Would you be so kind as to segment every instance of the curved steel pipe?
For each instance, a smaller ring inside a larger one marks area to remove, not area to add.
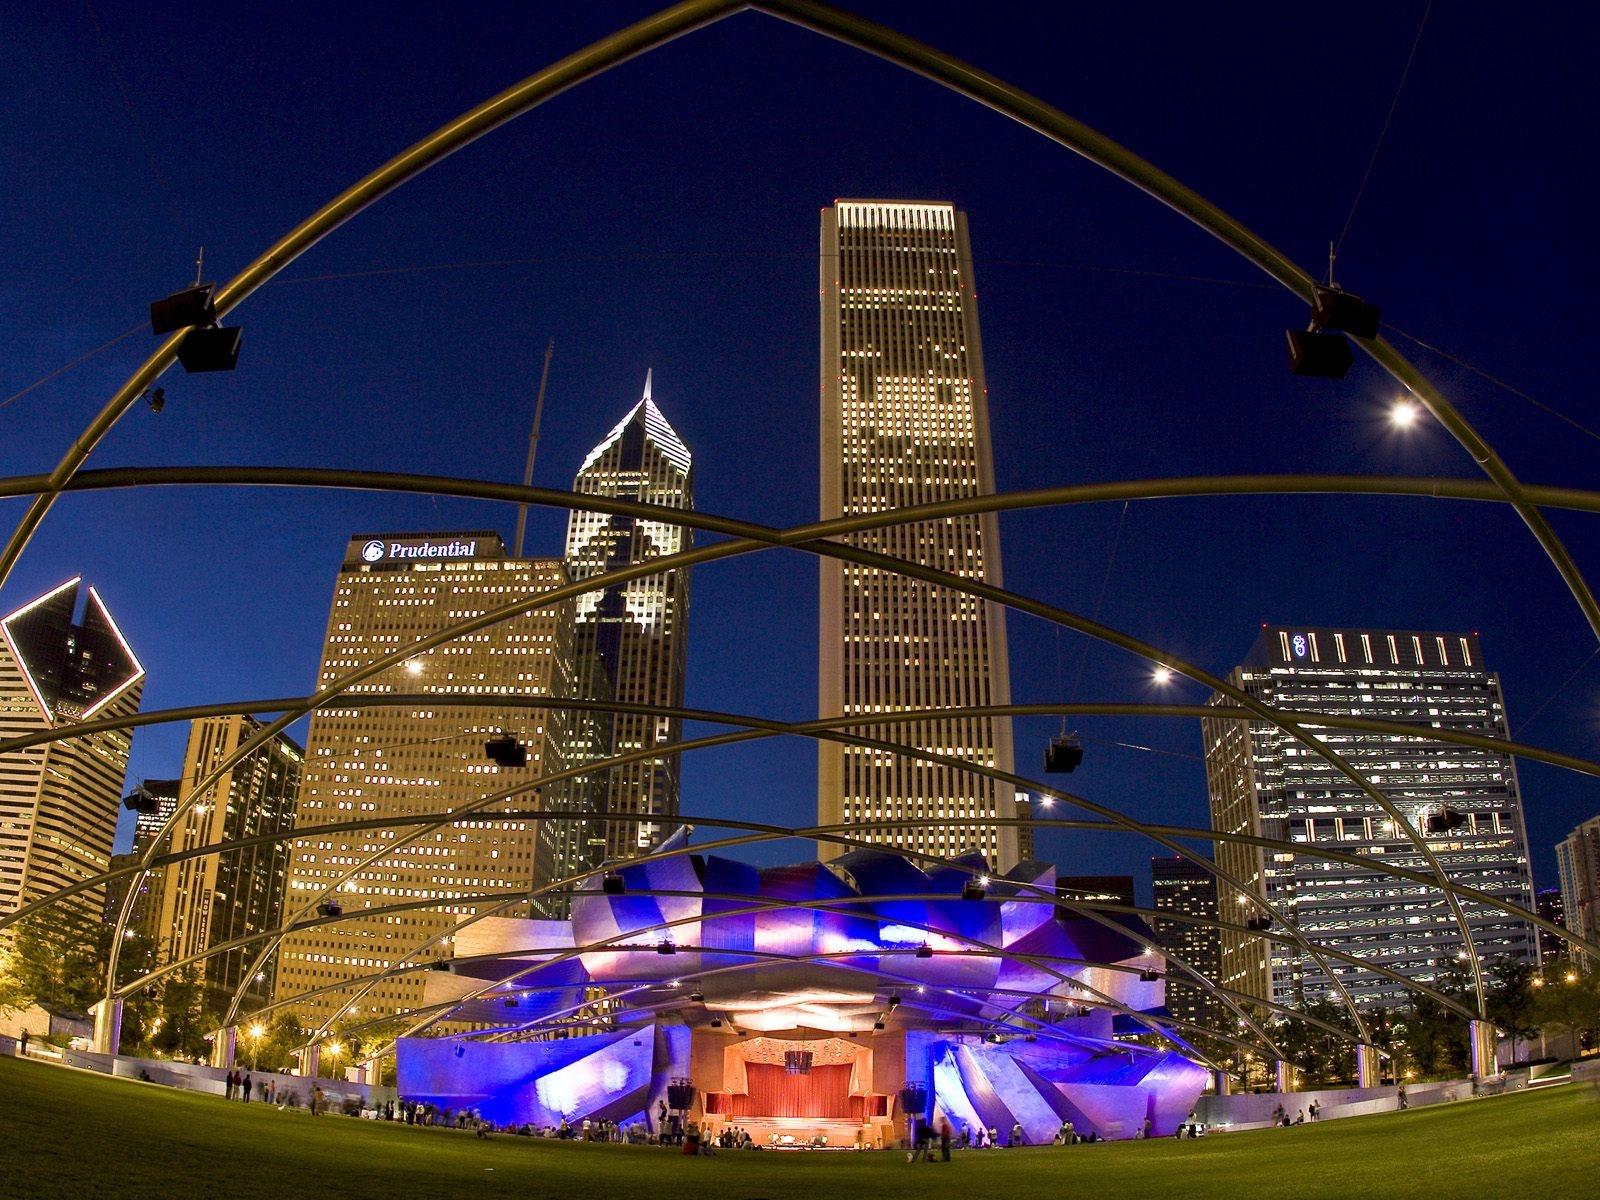
[[[630,59],[746,7],[742,0],[685,0],[558,61],[452,120],[379,167],[301,222],[218,291],[214,302],[218,318],[224,317],[282,269],[336,228],[400,185],[481,136],[576,85]],[[0,552],[0,587],[6,581],[18,558],[67,482],[126,411],[136,404],[141,394],[172,365],[187,330],[181,330],[166,339],[75,439],[49,476],[49,487],[36,498]]]
[[[1314,298],[1314,277],[1247,227],[1146,160],[1082,122],[986,72],[894,30],[813,0],[754,0],[752,7],[896,64],[1006,116],[1113,173],[1192,221],[1308,303]],[[1506,463],[1413,363],[1384,338],[1352,338],[1374,361],[1414,394],[1503,493],[1564,579],[1595,637],[1600,640],[1600,604],[1568,551]],[[1481,1002],[1482,980],[1476,980]]]
[[[1305,299],[1312,294],[1311,276],[1252,232],[1138,156],[1050,106],[966,64],[889,29],[808,0],[770,0],[759,9],[891,61],[995,109],[1121,176],[1191,219]],[[711,0],[689,0],[591,46],[475,108],[368,176],[297,227],[219,293],[216,305],[221,316],[316,241],[370,203],[457,148],[555,94],[638,54],[744,6]],[[1383,339],[1357,339],[1372,357],[1420,398],[1504,493],[1559,570],[1596,635],[1600,638],[1600,609],[1576,564],[1508,467],[1415,367]],[[49,490],[37,496],[0,555],[1,583],[62,488],[139,393],[171,364],[183,334],[168,339],[80,435],[51,474]],[[1294,724],[1262,715],[1308,746],[1388,812],[1445,884],[1449,882],[1436,857],[1396,808],[1344,760]],[[1469,928],[1453,893],[1445,892],[1468,951],[1481,1010],[1484,1000],[1483,978]],[[132,905],[132,893],[117,923],[124,928]],[[1248,707],[1248,696],[1219,688]],[[110,978],[114,979],[118,947],[113,944]]]

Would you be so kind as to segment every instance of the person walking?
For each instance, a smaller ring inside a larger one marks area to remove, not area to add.
[[[1401,1084],[1397,1091],[1398,1110],[1403,1111],[1408,1110],[1408,1100],[1407,1091],[1405,1085]]]
[[[948,1117],[941,1117],[939,1129],[940,1150],[941,1162],[951,1162],[952,1129]]]
[[[253,1079],[247,1072],[242,1079],[242,1098],[245,1103],[249,1103],[253,1086]]]
[[[1024,1133],[1020,1122],[1016,1122],[1013,1127],[1008,1145],[1011,1147],[1016,1147],[1024,1145]]]
[[[28,1053],[28,1048],[30,1037],[30,1031],[26,1029],[21,1031],[20,1040],[20,1055],[26,1057]]]
[[[912,1148],[907,1157],[908,1164],[920,1161],[927,1161],[931,1144],[930,1131],[924,1117],[913,1117],[912,1140]]]
[[[316,1116],[320,1115],[320,1110],[323,1097],[323,1092],[319,1085],[314,1084],[311,1092],[310,1101],[310,1111],[312,1116]]]

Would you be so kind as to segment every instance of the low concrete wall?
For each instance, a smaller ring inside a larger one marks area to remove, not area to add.
[[[1398,1089],[1395,1085],[1375,1088],[1330,1089],[1285,1093],[1256,1093],[1225,1096],[1203,1095],[1196,1105],[1196,1119],[1208,1126],[1237,1130],[1271,1127],[1275,1108],[1281,1105],[1292,1120],[1314,1102],[1320,1103],[1322,1120],[1396,1110],[1398,1106]],[[1470,1079],[1439,1082],[1407,1084],[1408,1107],[1420,1107],[1468,1098],[1474,1094]]]
[[[70,1067],[218,1096],[225,1096],[228,1069],[164,1059],[113,1056],[74,1050],[57,1051],[49,1047],[49,1057]],[[307,1106],[313,1085],[322,1087],[327,1109],[341,1112],[347,1100],[356,1100],[364,1107],[373,1109],[397,1098],[394,1088],[321,1078],[314,1080],[279,1073],[247,1071],[253,1081],[252,1102],[264,1100],[269,1081],[274,1084],[279,1103],[292,1103],[300,1107]],[[15,1055],[18,1050],[17,1040],[0,1035],[0,1055]],[[39,1046],[30,1044],[30,1058]]]
[[[1600,1056],[1572,1062],[1571,1073],[1574,1082],[1600,1083]]]
[[[252,1072],[243,1068],[253,1081],[252,1102],[264,1100],[268,1083],[274,1084],[274,1092],[279,1103],[291,1103],[303,1107],[308,1104],[313,1085],[321,1087],[328,1109],[339,1110],[347,1100],[358,1100],[363,1107],[374,1107],[396,1098],[393,1088],[322,1078],[314,1080],[292,1075],[263,1071]],[[220,1096],[225,1094],[228,1069],[167,1060],[119,1056],[109,1067],[110,1073],[123,1078],[146,1079],[151,1082]],[[108,1056],[83,1056],[106,1060]]]

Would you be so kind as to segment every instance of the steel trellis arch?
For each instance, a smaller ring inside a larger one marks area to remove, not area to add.
[[[301,712],[287,713],[262,729],[212,768],[154,836],[145,857],[151,858],[183,814],[219,777],[307,711],[331,702],[356,684],[401,661],[506,618],[614,583],[749,552],[764,545],[783,545],[907,576],[974,596],[1069,627],[1166,666],[1229,697],[1305,745],[1335,768],[1389,815],[1428,864],[1441,885],[1449,883],[1441,864],[1402,813],[1363,775],[1294,720],[1208,672],[1129,635],[1080,616],[985,583],[813,536],[819,530],[832,533],[833,522],[823,522],[791,532],[719,517],[723,528],[744,530],[748,536],[627,566],[581,581],[534,593],[426,636],[356,668],[319,691]],[[1481,971],[1467,921],[1453,892],[1444,887],[1446,899],[1469,954],[1480,1010],[1486,1002]],[[120,932],[129,920],[137,893],[131,888],[119,916],[108,968],[108,995],[120,953]],[[893,510],[851,519],[850,525],[867,528],[905,523],[901,512]],[[1271,915],[1282,917],[1248,888],[1237,887]],[[1355,1008],[1346,993],[1346,1005]]]
[[[1018,705],[958,710],[928,710],[945,716],[1018,715],[1033,713],[1129,711],[1164,715],[1249,717],[1242,710],[1218,709],[1206,706],[1106,705],[1080,704],[1076,705]],[[309,827],[283,834],[258,836],[229,843],[159,856],[153,865],[162,865],[249,844],[292,840],[313,835],[316,831],[331,832],[336,830],[393,826],[416,823],[438,823],[456,815],[450,812],[419,817],[412,821],[389,821],[379,818]],[[1170,835],[1235,841],[1366,866],[1371,862],[1334,851],[1319,850],[1296,843],[1279,843],[1265,838],[1251,838],[1244,835],[1216,835],[1209,831],[1187,829],[1183,827],[1151,827],[1142,825]],[[152,723],[158,720],[180,720],[199,714],[214,715],[218,710],[230,712],[245,711],[258,712],[282,706],[287,701],[262,701],[254,703],[175,710],[164,713],[151,713],[95,723],[110,728]],[[1400,726],[1390,731],[1427,740],[1445,734],[1440,740],[1452,740],[1498,752],[1517,753],[1525,751],[1537,753],[1533,748],[1472,735],[1432,729]],[[627,711],[640,710],[678,716],[688,720],[729,721],[738,719],[727,714],[706,712],[702,710],[663,710],[653,706],[632,706],[579,701],[565,701],[565,707],[607,707]],[[363,704],[373,706],[404,705],[426,702],[436,703],[451,700],[450,694],[425,693],[416,695],[376,695],[359,697]],[[1341,718],[1330,714],[1301,713],[1303,717],[1332,724],[1348,724],[1357,728],[1386,727],[1386,723],[1357,718]],[[1533,914],[1524,912],[1486,895],[1462,887],[1462,894],[1546,926],[1550,925]],[[95,731],[86,726],[79,729],[63,729],[48,736],[34,735],[0,744],[0,751],[11,749],[21,740],[30,744]],[[912,712],[853,719],[856,724],[881,724],[898,722],[924,714]],[[1389,865],[1384,868],[1386,873],[1421,883],[1430,882],[1426,876]],[[1039,820],[1034,823],[1044,826],[1084,828],[1107,827],[1096,823],[1080,823],[1057,820]],[[550,703],[536,704],[531,698],[502,705],[506,707],[558,707],[563,705]],[[491,703],[487,697],[470,696],[461,698],[466,703],[485,705]],[[138,983],[124,988],[123,995],[165,971],[144,976]],[[101,880],[130,873],[137,868],[123,868],[107,873]],[[844,718],[828,722],[804,723],[811,727],[845,724]],[[1389,974],[1384,968],[1355,959],[1357,965],[1370,965],[1376,972]],[[736,824],[700,819],[704,825]],[[589,770],[604,769],[605,763],[587,765]],[[59,898],[66,892],[59,892],[39,904]],[[542,814],[518,814],[539,820]],[[874,825],[889,826],[895,822],[879,822]],[[14,919],[27,914],[20,912],[8,919]],[[232,943],[215,949],[235,948]],[[80,886],[87,886],[97,881],[91,880]],[[1552,926],[1552,930],[1570,936]],[[1566,756],[1551,756],[1557,760]]]
[[[1356,857],[1289,843],[1276,843],[1268,839],[1249,838],[1242,835],[1218,836],[1209,831],[1186,829],[1182,827],[1162,827],[1160,831],[1170,835],[1238,841],[1242,843],[1258,844],[1279,850],[1349,862],[1356,865],[1371,865]],[[1218,715],[1218,711],[1206,706],[1135,706],[1113,705],[1104,706],[1088,705],[1065,706],[1051,705],[1032,705],[1028,706],[1006,706],[1004,711],[1015,713],[1034,711],[1054,712],[1069,708],[1090,711],[1105,708],[1118,711],[1128,708],[1160,712],[1176,715]],[[1395,979],[1407,986],[1412,986],[1406,978],[1379,965],[1325,948],[1327,952],[1340,959]],[[396,697],[390,696],[376,696],[362,697],[365,702],[377,704],[403,704],[427,701],[437,703],[442,697],[437,694],[424,694],[417,696]],[[204,854],[221,852],[229,845],[240,845],[245,843],[235,842],[223,846],[198,848],[191,851],[160,856],[160,865]],[[1496,739],[1477,738],[1472,735],[1454,735],[1470,744],[1478,744],[1487,749],[1505,752],[1517,750],[1516,744],[1501,743]],[[1044,826],[1086,828],[1115,828],[1099,823],[1042,820],[1036,823]],[[1426,876],[1390,866],[1385,873],[1423,883],[1430,882]],[[1470,889],[1463,889],[1463,894],[1515,913],[1519,911],[1493,898],[1475,893]],[[724,714],[707,713],[696,710],[682,710],[680,715],[688,719],[730,719]],[[353,827],[370,827],[391,824],[381,819],[369,819],[330,826],[327,832],[347,825]],[[264,841],[294,840],[295,833],[283,835],[265,835],[243,840],[251,844]],[[122,989],[124,995],[166,972],[162,970],[143,977],[137,982]],[[258,705],[234,706],[231,710],[236,712],[240,706],[256,712],[279,702],[262,702]],[[298,831],[298,836],[309,836],[321,827],[314,826]],[[191,715],[187,710],[179,710],[178,714],[164,714],[169,719]],[[1430,734],[1418,730],[1406,729],[1402,731],[1425,738]],[[147,723],[159,714],[143,714],[138,720]],[[235,948],[234,943],[214,948],[212,952]],[[1542,924],[1547,924],[1532,914],[1519,914]],[[895,719],[902,720],[908,716],[915,717],[915,713],[897,714]],[[439,817],[418,818],[418,822],[436,821]],[[888,723],[889,717],[876,718],[876,723]],[[131,868],[109,873],[115,875],[127,873]],[[707,824],[737,824],[712,821],[702,821]],[[488,703],[484,698],[474,698],[477,703]],[[1317,720],[1319,714],[1302,714]],[[895,822],[879,822],[874,825],[891,825]],[[195,960],[210,956],[203,954],[194,956]],[[974,713],[991,712],[995,710],[974,710]],[[1220,710],[1224,716],[1234,710]],[[582,702],[570,702],[581,707]],[[562,814],[543,814],[547,816],[558,816]],[[534,706],[530,700],[525,706]],[[116,724],[131,723],[125,720]],[[834,724],[843,723],[835,719]],[[516,897],[522,898],[520,891]]]
[[[1257,236],[1148,163],[1061,112],[950,57],[885,28],[806,0],[776,0],[756,7],[910,69],[1010,117],[1116,173],[1195,221],[1304,298],[1311,290],[1311,277]],[[296,228],[218,294],[218,312],[223,315],[275,272],[348,217],[453,150],[560,91],[685,32],[729,14],[738,6],[707,0],[689,0],[570,57],[474,109],[373,173]],[[1530,502],[1519,481],[1478,434],[1399,352],[1380,339],[1358,339],[1371,356],[1414,392],[1503,491],[1564,578],[1595,633],[1600,636],[1600,610],[1580,572],[1542,514]],[[78,437],[51,475],[52,489],[36,499],[0,555],[1,583],[61,489],[144,387],[169,366],[183,335],[170,337]],[[1469,928],[1441,864],[1399,811],[1347,763],[1290,720],[1260,714],[1311,747],[1391,815],[1437,874],[1467,946],[1481,1011],[1484,1001],[1483,978]],[[134,899],[131,891],[117,925],[124,927]],[[114,980],[117,948],[114,943],[108,979]],[[1226,692],[1249,708],[1248,696]]]
[[[1016,786],[1038,789],[1039,785],[1028,779],[961,759],[833,731],[818,731],[816,737],[885,751],[931,763],[986,776]],[[1365,1022],[1343,983],[1322,958],[1317,948],[1300,935],[1296,923],[1263,896],[1253,898],[1258,905],[1286,928],[1327,977],[1339,993],[1358,1028],[1365,1033]],[[452,811],[451,819],[457,819],[553,781],[590,773],[596,766],[587,764],[488,795]],[[384,845],[341,873],[329,887],[320,890],[295,916],[308,912],[314,904],[363,869],[384,858],[435,826],[423,825],[413,833]],[[1158,835],[1151,838],[1245,894],[1250,891],[1245,884],[1213,862],[1174,841]],[[1063,801],[1117,823],[1131,832],[1140,832],[1138,820],[1060,789],[1046,789]],[[660,754],[659,745],[609,758],[607,767]],[[776,733],[789,732],[790,725],[753,718],[741,718],[737,723]],[[743,739],[736,735],[720,735],[679,744],[679,751]],[[242,982],[228,1010],[227,1022],[234,1021],[246,990]],[[246,973],[246,981],[258,970],[273,947],[264,947]],[[764,828],[775,836],[793,836],[793,832],[782,827],[760,826],[746,822],[744,828]],[[651,861],[657,855],[648,855],[632,861]],[[848,721],[836,719],[825,724],[845,725]],[[932,861],[929,856],[914,855]]]

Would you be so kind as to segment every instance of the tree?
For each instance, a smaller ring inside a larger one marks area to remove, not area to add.
[[[1525,1041],[1537,1033],[1538,1023],[1535,1010],[1537,989],[1532,985],[1539,972],[1535,965],[1503,957],[1490,966],[1486,1000],[1487,1015],[1494,1025],[1512,1039],[1514,1058],[1517,1040]]]
[[[1600,976],[1582,973],[1566,960],[1557,960],[1543,976],[1544,983],[1536,989],[1538,993],[1534,1003],[1534,1018],[1538,1026],[1574,1033],[1580,1040],[1592,1042],[1600,1033]]]
[[[1274,1034],[1274,1039],[1307,1085],[1347,1081],[1354,1076],[1353,1044],[1356,1037],[1355,1025],[1343,1004],[1324,999],[1301,1004],[1301,1011],[1308,1017],[1345,1031],[1350,1038],[1343,1038],[1312,1021],[1292,1019],[1282,1020]]]
[[[1466,1021],[1458,1012],[1430,996],[1413,991],[1401,1015],[1398,1031],[1403,1042],[1409,1064],[1422,1076],[1463,1073],[1466,1069],[1467,1041]],[[1432,983],[1434,990],[1471,1008],[1472,985],[1465,965],[1459,958],[1440,960],[1438,973]]]
[[[207,1051],[206,1035],[220,1025],[220,1016],[207,1010],[208,990],[199,969],[192,967],[166,975],[159,988],[158,1019],[152,1023],[151,1047],[176,1057],[198,1059]]]
[[[105,951],[109,944],[109,933],[74,920],[58,908],[46,908],[24,919],[7,931],[4,964],[4,982],[0,984],[0,1008],[15,1009],[37,1004],[52,1010],[85,1013],[103,996]]]
[[[295,1066],[294,1051],[304,1044],[307,1032],[298,1014],[291,1010],[281,1010],[272,1017],[259,1049],[259,1060],[264,1069],[275,1071]]]

